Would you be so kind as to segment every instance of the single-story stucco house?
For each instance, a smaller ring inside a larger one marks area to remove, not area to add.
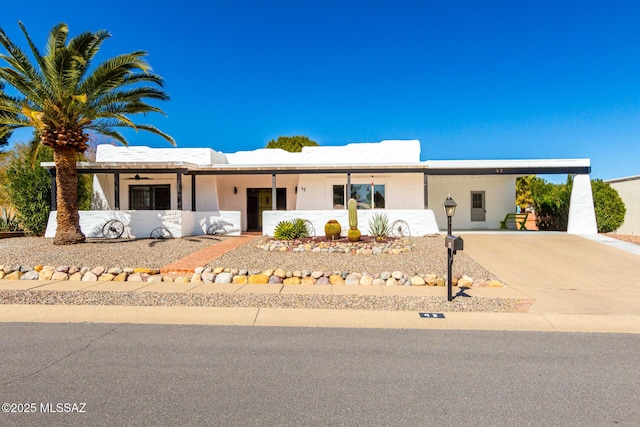
[[[613,179],[606,181],[616,190],[624,202],[626,209],[625,219],[623,223],[616,233],[623,234],[636,235],[640,234],[640,175]]]
[[[81,211],[81,226],[87,237],[98,237],[108,219],[117,219],[126,225],[129,237],[144,237],[157,227],[166,227],[174,237],[203,234],[213,226],[222,226],[227,234],[238,234],[242,231],[258,231],[272,236],[276,224],[283,219],[302,218],[310,221],[319,234],[323,234],[324,224],[332,218],[347,226],[346,202],[352,196],[358,201],[360,228],[365,235],[373,212],[384,212],[390,221],[403,220],[408,223],[412,235],[436,234],[448,225],[441,205],[449,194],[458,204],[453,221],[453,229],[498,229],[506,214],[515,211],[515,181],[518,176],[537,174],[575,174],[568,232],[578,234],[597,233],[589,177],[590,159],[506,160],[452,160],[420,161],[420,142],[416,140],[395,140],[373,143],[354,143],[343,146],[322,146],[304,147],[302,152],[293,153],[278,149],[260,149],[225,154],[208,148],[153,148],[137,146],[98,145],[95,163],[77,163],[79,173],[94,174],[93,211]],[[50,216],[46,236],[54,237],[56,224],[55,209]],[[53,163],[44,164],[54,174]]]

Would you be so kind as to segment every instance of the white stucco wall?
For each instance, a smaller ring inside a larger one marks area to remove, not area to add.
[[[218,197],[221,210],[240,211],[242,216],[242,230],[247,231],[247,188],[272,188],[272,179],[271,175],[224,175],[222,176],[217,176],[218,190]],[[287,209],[291,210],[295,209],[298,194],[296,194],[295,188],[298,184],[298,175],[277,175],[276,180],[276,188],[286,188]],[[234,193],[234,187],[237,188],[237,193]]]
[[[338,221],[342,227],[343,235],[345,235],[349,227],[348,222],[348,210],[295,210],[293,211],[267,211],[263,212],[263,235],[273,236],[276,225],[283,220],[289,220],[297,218],[305,219],[311,222],[315,229],[317,236],[324,236],[324,227],[328,220],[334,219]],[[387,215],[390,224],[397,220],[403,220],[408,223],[410,230],[411,236],[421,236],[439,234],[438,228],[433,211],[424,209],[418,210],[370,210],[358,210],[358,227],[363,235],[369,234],[369,221],[375,213],[382,213]]]
[[[274,164],[315,165],[326,164],[335,165],[373,164],[383,165],[416,163],[420,162],[420,142],[416,140],[390,140],[372,143],[356,143],[339,146],[325,146],[303,147],[302,152],[296,153],[290,153],[280,149],[261,149],[250,151],[242,151],[226,154],[229,164],[261,165]]]
[[[363,184],[370,185],[373,181],[374,185],[385,185],[385,209],[423,209],[423,174],[351,174],[351,184]],[[299,189],[296,209],[303,210],[321,209],[322,210],[333,209],[333,185],[346,185],[347,177],[343,174],[328,174],[324,175],[300,175]]]
[[[636,176],[622,179],[608,181],[613,188],[618,191],[619,196],[622,198],[626,208],[625,218],[623,223],[616,233],[638,235],[640,234],[640,176]]]
[[[500,223],[504,218],[506,214],[515,212],[515,176],[500,175],[502,176],[428,176],[428,197],[429,209],[433,210],[440,230],[447,230],[447,219],[442,206],[448,195],[458,204],[452,222],[452,229],[499,229]],[[486,222],[471,222],[471,191],[485,191]]]
[[[173,237],[177,238],[194,235],[205,235],[209,226],[215,222],[222,221],[225,225],[226,235],[240,235],[240,212],[227,211],[195,212],[171,210],[165,211],[134,211],[124,210],[112,211],[80,211],[80,227],[87,238],[102,238],[102,228],[111,219],[118,219],[126,228],[121,238],[148,238],[153,229],[160,227],[165,227],[170,231]],[[45,237],[54,238],[57,227],[56,211],[52,211],[49,216]]]
[[[209,148],[154,148],[143,146],[117,146],[106,144],[102,144],[97,146],[96,155],[96,162],[100,163],[105,162],[134,162],[138,163],[159,162],[183,162],[201,165],[226,164],[227,160],[225,154],[213,150]]]

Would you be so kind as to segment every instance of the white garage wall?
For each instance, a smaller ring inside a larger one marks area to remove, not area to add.
[[[515,212],[515,176],[428,176],[428,195],[429,209],[433,210],[440,230],[447,230],[447,219],[442,207],[446,198],[450,194],[457,204],[455,215],[452,221],[452,228],[457,229],[499,229],[500,223],[507,213]],[[471,191],[485,191],[486,219],[485,223],[471,222]]]
[[[613,188],[617,190],[625,205],[626,211],[624,222],[616,232],[620,234],[631,234],[636,235],[640,234],[640,176],[618,181],[614,180],[608,181]]]

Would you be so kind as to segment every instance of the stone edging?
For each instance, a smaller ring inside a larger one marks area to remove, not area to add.
[[[432,274],[408,276],[400,271],[385,271],[379,274],[332,271],[286,271],[280,268],[261,271],[220,267],[198,267],[192,275],[174,275],[160,274],[159,269],[143,268],[96,267],[44,266],[40,265],[35,267],[19,266],[0,266],[0,279],[11,280],[38,280],[104,282],[162,282],[189,283],[250,284],[359,285],[416,286],[446,286],[446,278]],[[452,285],[462,287],[503,287],[502,283],[496,280],[475,279],[467,276],[456,275],[452,279]]]

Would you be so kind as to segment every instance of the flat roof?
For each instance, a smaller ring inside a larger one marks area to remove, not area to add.
[[[342,165],[321,164],[313,165],[258,165],[222,164],[210,166],[202,166],[186,162],[77,162],[78,173],[182,173],[188,175],[210,175],[307,174],[322,173],[326,174],[341,173],[422,173],[430,175],[521,175],[544,174],[589,174],[591,170],[590,159],[532,159],[530,160],[439,160],[405,164],[364,164]],[[54,167],[54,162],[42,162],[42,166],[49,169]]]

